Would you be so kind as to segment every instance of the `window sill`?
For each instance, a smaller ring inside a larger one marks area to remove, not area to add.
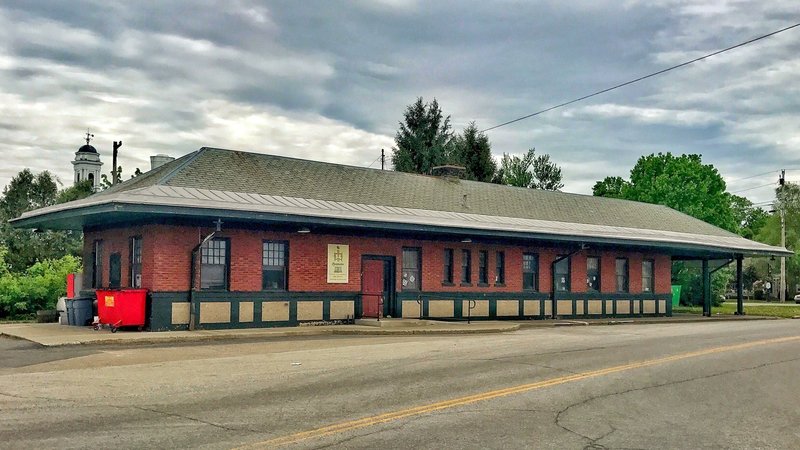
[[[441,284],[442,286],[451,287],[455,286],[455,284],[451,282],[442,282]]]
[[[480,287],[488,287],[491,286],[487,283],[478,283],[477,286]]]
[[[496,283],[495,282],[494,287],[506,287],[506,284],[504,283]]]
[[[460,282],[460,287],[472,287],[472,283],[470,283],[462,282],[461,284]]]

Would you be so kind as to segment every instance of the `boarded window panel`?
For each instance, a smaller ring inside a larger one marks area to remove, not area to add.
[[[600,259],[597,257],[587,257],[587,288],[589,291],[600,292]]]
[[[628,260],[625,258],[617,258],[615,267],[616,273],[616,292],[625,293],[629,291],[629,279]]]
[[[479,278],[478,282],[481,284],[488,284],[488,251],[479,251]]]
[[[570,292],[570,258],[568,257],[563,259],[562,259],[555,264],[556,290],[562,292]],[[563,258],[560,255],[559,258]]]
[[[454,255],[453,249],[444,249],[443,260],[443,283],[453,283],[453,263]]]
[[[652,293],[654,290],[654,260],[644,260],[642,266],[642,288],[643,292],[648,293]]]
[[[142,282],[141,278],[142,270],[142,237],[132,237],[130,245],[130,286],[136,288],[140,288]]]
[[[496,261],[495,284],[505,284],[505,255],[503,251],[497,251],[496,254]]]
[[[461,283],[471,283],[471,250],[462,250],[461,271]]]

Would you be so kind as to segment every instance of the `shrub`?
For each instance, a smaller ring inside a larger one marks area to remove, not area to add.
[[[78,272],[81,268],[81,262],[79,258],[69,255],[63,257],[59,259],[46,260],[35,263],[24,272],[19,274],[10,273],[7,268],[4,257],[6,250],[0,247],[0,317],[20,318],[29,316],[41,309],[54,309],[58,298],[66,295],[66,278],[69,273]]]

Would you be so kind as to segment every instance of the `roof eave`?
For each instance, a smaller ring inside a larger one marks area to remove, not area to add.
[[[383,221],[310,216],[294,214],[208,208],[130,203],[110,199],[106,202],[95,202],[49,212],[20,217],[9,222],[16,228],[81,229],[86,226],[102,223],[123,223],[131,219],[157,216],[187,218],[219,218],[233,220],[341,227],[370,230],[375,229],[397,232],[433,233],[441,235],[472,236],[483,236],[564,243],[575,242],[608,246],[621,245],[655,249],[687,254],[710,253],[720,257],[733,257],[740,254],[746,256],[793,256],[794,252],[778,247],[768,247],[761,249],[751,249],[687,243],[679,243],[642,239],[613,238],[572,234],[559,234],[498,230],[479,228],[403,223]]]

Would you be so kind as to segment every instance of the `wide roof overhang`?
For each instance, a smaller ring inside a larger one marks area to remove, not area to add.
[[[307,226],[319,231],[346,231],[350,233],[407,235],[500,240],[564,244],[583,244],[600,248],[625,246],[645,251],[656,251],[687,258],[731,258],[736,255],[755,256],[786,256],[794,254],[786,249],[748,240],[734,234],[706,235],[622,227],[483,215],[464,212],[437,211],[266,195],[162,186],[149,187],[110,194],[100,194],[81,200],[28,212],[10,222],[17,228],[74,229],[135,223],[174,221],[208,224],[216,218],[239,224],[267,224],[280,227]]]

